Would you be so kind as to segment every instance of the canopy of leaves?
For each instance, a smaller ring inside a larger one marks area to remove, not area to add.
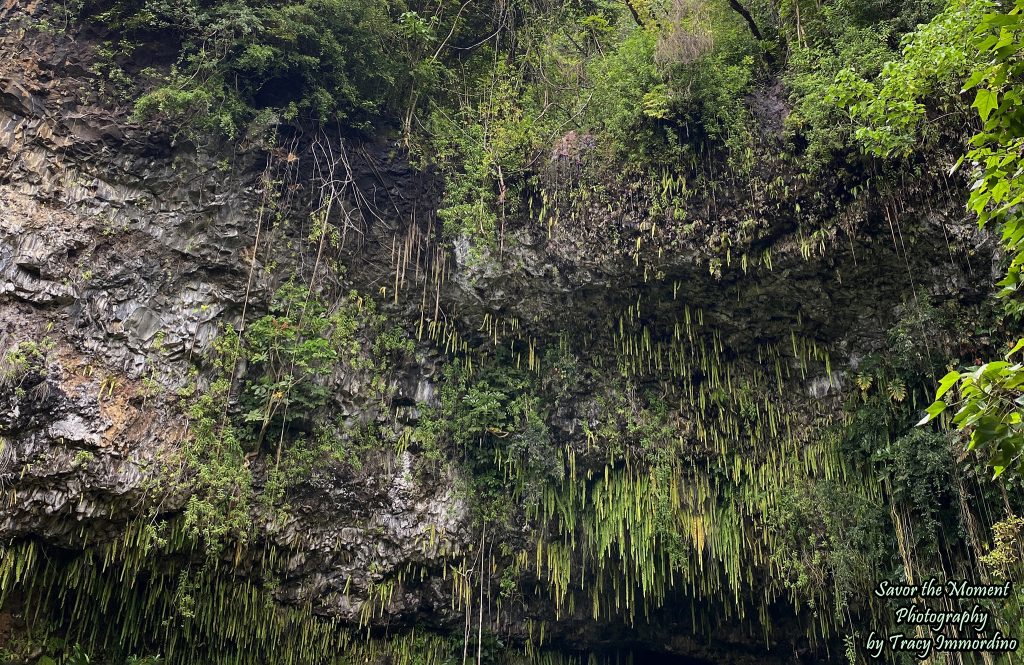
[[[493,20],[483,3],[456,3],[378,2],[371,0],[227,0],[170,2],[166,0],[99,0],[83,4],[82,18],[112,30],[123,59],[155,66],[141,71],[154,79],[136,105],[139,116],[168,116],[198,124],[200,129],[216,127],[233,134],[259,110],[271,111],[289,120],[301,117],[322,122],[339,121],[347,128],[366,129],[405,99],[418,80],[442,78],[429,66],[466,39],[485,34]],[[153,52],[136,48],[142,45],[162,45]]]
[[[1009,316],[1019,316],[1024,309],[1018,296],[1024,264],[1024,108],[1022,104],[1024,61],[1020,51],[1024,48],[1024,0],[1003,6],[994,0],[954,0],[937,18],[908,37],[901,58],[886,65],[876,81],[867,81],[847,69],[838,76],[833,96],[860,125],[855,134],[865,149],[883,157],[906,156],[918,150],[930,131],[929,103],[943,90],[947,96],[971,95],[980,125],[955,168],[968,168],[972,184],[968,207],[977,217],[979,224],[998,227],[1008,258],[1007,276],[999,283]],[[1024,390],[1024,365],[1010,360],[1024,345],[1021,339],[1004,361],[990,362],[965,372],[950,371],[941,381],[935,398],[921,424],[940,416],[948,407],[943,398],[959,383],[959,407],[952,423],[970,433],[969,449],[986,449],[997,476],[1018,463],[1024,448]]]

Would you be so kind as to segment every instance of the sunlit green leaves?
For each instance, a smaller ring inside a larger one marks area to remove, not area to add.
[[[941,399],[945,394],[960,378],[960,373],[956,371],[951,371],[941,379],[936,395],[936,399]]]
[[[1024,310],[1016,298],[1024,265],[1024,216],[1019,206],[1024,200],[1024,121],[1020,116],[1024,60],[1020,56],[1024,35],[1021,19],[1024,0],[1017,0],[1014,9],[999,13],[999,5],[988,0],[951,0],[946,10],[907,39],[902,58],[887,65],[876,82],[865,81],[848,70],[837,78],[834,100],[848,109],[852,118],[860,124],[855,134],[867,150],[883,157],[907,156],[916,150],[927,114],[926,101],[951,80],[963,80],[963,92],[975,91],[971,107],[977,111],[983,127],[968,143],[966,155],[955,168],[968,165],[972,183],[967,208],[977,215],[979,225],[999,226],[1009,261],[1006,277],[998,283],[1010,313]],[[947,402],[941,399],[957,384],[961,401],[952,423],[970,433],[969,449],[985,449],[998,475],[1017,462],[1024,444],[1021,422],[1024,399],[1019,388],[1024,381],[1022,365],[1000,361],[987,363],[971,371],[951,372],[941,379],[935,400],[919,424],[925,424],[946,412]],[[1010,355],[1018,352],[1023,344],[1016,345]]]
[[[925,424],[945,411],[947,405],[944,401],[936,400],[933,404],[928,407],[926,411],[927,415],[922,420],[918,422],[918,426]]]
[[[980,59],[973,44],[975,28],[996,4],[990,0],[951,0],[946,10],[905,38],[901,57],[886,64],[877,79],[870,81],[850,69],[840,72],[829,94],[830,99],[848,111],[856,126],[855,135],[859,143],[870,153],[885,157],[904,157],[918,151],[932,129],[928,121],[928,103],[938,97],[952,97],[959,88],[958,82],[973,71]],[[991,102],[984,96],[981,102],[986,106]]]
[[[983,121],[987,121],[992,111],[998,108],[998,93],[984,88],[978,90],[974,103],[971,106],[977,109]]]
[[[664,84],[659,84],[646,93],[643,98],[643,114],[651,118],[660,119],[664,119],[668,118],[670,113],[669,106],[671,102],[671,96],[667,86]]]
[[[1024,423],[1021,418],[1024,407],[1024,364],[1009,361],[1024,347],[1024,339],[1020,339],[1007,356],[1007,360],[991,362],[962,372],[952,371],[941,380],[936,395],[936,399],[918,425],[923,425],[933,420],[946,411],[948,402],[941,400],[957,384],[960,397],[955,403],[959,408],[951,421],[959,428],[970,433],[968,450],[981,450],[987,454],[997,476],[1018,463],[1024,448]]]

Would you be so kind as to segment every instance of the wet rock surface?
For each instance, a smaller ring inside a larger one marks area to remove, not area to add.
[[[112,111],[89,69],[90,44],[25,29],[38,4],[9,1],[0,7],[0,351],[28,341],[46,347],[23,368],[5,368],[0,393],[0,540],[35,538],[64,549],[111,538],[147,504],[163,515],[180,512],[189,499],[187,484],[168,482],[164,474],[186,434],[186,421],[169,394],[188,383],[187,369],[207,352],[221,325],[234,325],[268,298],[291,256],[270,253],[271,244],[308,236],[308,228],[282,229],[267,221],[265,179],[270,171],[301,184],[314,169],[315,146],[283,154],[256,146],[197,146],[128,122],[125,110]],[[367,144],[351,148],[351,183],[338,215],[356,211],[346,246],[330,258],[347,267],[346,279],[366,293],[382,294],[383,308],[416,321],[425,301],[481,339],[484,316],[516,318],[526,334],[603,330],[610,312],[622,312],[642,295],[651,325],[675,319],[681,301],[703,308],[732,357],[743,358],[758,344],[786,341],[798,317],[807,335],[841,350],[847,360],[878,347],[897,307],[920,293],[942,300],[986,282],[993,243],[946,209],[907,213],[915,224],[904,242],[890,241],[883,211],[868,211],[859,234],[831,239],[837,251],[807,261],[786,211],[773,213],[761,249],[774,248],[774,265],[745,274],[734,264],[715,277],[702,250],[685,244],[651,266],[632,261],[603,235],[613,223],[599,213],[549,232],[523,224],[511,226],[501,248],[470,248],[464,241],[444,260],[448,276],[435,293],[415,268],[397,269],[403,238],[417,235],[405,258],[434,251],[417,227],[436,203],[437,184],[390,155],[391,145]],[[412,473],[415,452],[407,452],[356,471],[343,465],[318,467],[289,497],[291,508],[283,519],[262,514],[257,537],[290,553],[274,597],[283,604],[314,603],[315,613],[357,620],[362,590],[413,563],[434,572],[436,577],[404,586],[387,607],[388,622],[458,629],[462,620],[451,608],[450,587],[437,581],[446,555],[436,546],[424,545],[432,530],[445,533],[447,547],[467,550],[476,538],[456,478]],[[611,648],[625,644],[649,645],[718,662],[793,662],[791,653],[768,659],[758,637],[724,625],[706,645],[676,636],[689,631],[668,608],[649,629],[597,625],[580,615],[552,622],[552,638],[574,648]],[[415,423],[423,406],[436,403],[439,354],[419,346],[417,360],[399,368],[388,405],[372,404],[359,375],[334,377],[338,415],[365,422],[395,412],[401,424]],[[580,398],[555,415],[554,429],[568,440],[596,406]],[[848,363],[836,358],[834,376],[810,377],[802,388],[812,400],[826,400],[841,383]],[[960,254],[941,264],[947,241],[977,252],[972,269]],[[524,605],[508,619],[512,623],[525,616],[553,619],[544,608]],[[155,376],[166,392],[152,396],[142,379]],[[325,271],[324,283],[340,285],[340,274]],[[406,278],[414,287],[391,300]]]
[[[265,257],[254,257],[267,152],[256,149],[222,155],[131,124],[110,109],[89,69],[90,45],[25,29],[42,6],[10,2],[0,10],[0,207],[0,339],[5,353],[23,343],[45,346],[26,368],[6,366],[0,397],[0,487],[13,503],[0,517],[0,539],[33,537],[66,549],[108,539],[154,504],[160,514],[175,514],[188,502],[188,487],[166,474],[186,432],[186,420],[170,395],[190,381],[185,370],[204,354],[221,326],[239,322],[246,302],[266,301],[273,277],[263,270]],[[397,464],[353,473],[342,468],[318,469],[290,498],[292,508],[286,520],[264,523],[260,538],[293,552],[276,595],[282,603],[303,604],[317,598],[329,598],[316,611],[351,619],[359,615],[359,590],[412,562],[440,561],[440,553],[422,545],[427,528],[441,530],[456,542],[465,529],[462,503],[453,493],[451,479],[421,485],[410,479],[408,453]],[[396,378],[395,399],[415,418],[415,405],[433,401],[432,363]],[[351,418],[375,417],[359,399],[364,388],[358,375],[338,377],[339,411]],[[445,604],[428,585],[394,601],[390,611],[411,621],[424,603]],[[378,186],[376,196],[389,197],[408,189],[399,178],[388,192]],[[160,384],[159,396],[141,380],[144,375]],[[408,178],[408,166],[391,171]],[[353,601],[340,593],[351,586]]]

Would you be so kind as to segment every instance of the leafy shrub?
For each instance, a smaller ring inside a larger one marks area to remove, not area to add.
[[[351,331],[344,325],[353,320],[328,317],[323,301],[303,287],[288,283],[279,289],[274,297],[268,314],[249,325],[244,336],[247,357],[257,371],[257,378],[247,384],[241,400],[248,409],[244,421],[261,424],[256,445],[261,442],[269,427],[276,421],[282,426],[301,418],[326,404],[328,391],[320,379],[333,372],[340,355],[337,346],[331,339],[332,327],[348,344]]]
[[[850,603],[860,600],[876,581],[877,573],[886,558],[885,543],[888,526],[886,516],[879,507],[842,482],[808,480],[784,490],[774,506],[766,514],[766,527],[774,536],[776,545],[770,558],[793,590],[812,600],[829,596],[834,599],[836,615],[840,617]]]
[[[6,351],[0,359],[0,389],[7,388],[19,389],[28,377],[34,373],[45,377],[48,353],[54,346],[53,340],[48,337],[39,342],[25,341],[17,344]]]
[[[225,415],[224,407],[231,385],[226,379],[219,379],[189,407],[187,413],[190,423],[191,436],[183,445],[184,459],[195,475],[192,481],[192,494],[185,509],[185,526],[189,533],[205,546],[211,558],[216,557],[229,539],[247,542],[251,526],[250,503],[252,492],[252,477],[237,430]]]
[[[913,525],[914,551],[921,553],[940,551],[944,531],[959,526],[950,522],[950,516],[958,514],[959,507],[955,504],[954,483],[955,461],[951,453],[951,442],[946,435],[915,429],[875,452],[874,457],[880,476],[886,480],[892,502],[909,515]]]
[[[876,80],[870,80],[877,72],[856,72],[850,67],[839,72],[828,97],[848,110],[856,124],[855,137],[869,152],[885,157],[906,156],[919,151],[936,140],[935,130],[942,125],[928,124],[929,110],[934,115],[936,102],[949,106],[941,111],[967,114],[959,106],[959,81],[966,77],[977,58],[971,45],[972,35],[983,14],[994,6],[989,0],[966,0],[953,2],[933,20],[902,40],[902,58],[894,54],[883,64]]]
[[[993,525],[994,542],[991,551],[980,559],[999,579],[1008,579],[1013,577],[1013,571],[1019,568],[1024,561],[1024,518],[1012,516]]]
[[[125,46],[137,43],[163,44],[172,49],[170,73],[156,78],[155,85],[136,102],[137,118],[167,117],[205,131],[216,127],[232,135],[260,109],[274,109],[291,118],[298,114],[322,121],[339,120],[352,127],[366,127],[380,112],[401,68],[399,57],[389,48],[397,34],[386,5],[368,0],[310,0],[282,3],[265,0],[219,0],[214,2],[151,0],[102,0],[84,5],[84,18],[113,29]]]
[[[591,123],[603,130],[616,147],[631,158],[649,160],[653,151],[667,143],[662,127],[653,121],[667,117],[669,111],[664,89],[657,88],[665,82],[657,69],[654,59],[657,37],[652,31],[636,29],[620,42],[610,54],[595,60],[589,65],[587,73],[593,85],[593,95],[588,111]]]
[[[487,521],[506,521],[519,506],[528,505],[539,498],[541,491],[548,482],[561,479],[564,471],[558,451],[551,438],[543,405],[530,376],[503,365],[491,366],[472,379],[465,363],[457,360],[446,367],[439,408],[426,411],[415,432],[415,439],[427,450],[428,459],[437,460],[442,449],[447,450],[449,458],[462,459],[470,479],[469,492],[474,506]]]

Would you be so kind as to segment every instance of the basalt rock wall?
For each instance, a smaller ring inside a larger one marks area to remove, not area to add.
[[[95,39],[32,28],[46,10],[40,3],[9,0],[0,9],[0,349],[31,341],[46,351],[28,359],[16,382],[0,383],[0,542],[36,541],[53,552],[69,552],[115,538],[143,509],[164,516],[180,513],[190,498],[187,484],[161,482],[163,463],[191,434],[173,391],[204,379],[204,359],[219,331],[262,312],[285,272],[319,270],[325,290],[354,288],[378,300],[381,310],[415,330],[423,316],[460,332],[456,338],[420,339],[414,355],[390,375],[389,403],[380,404],[358,372],[331,377],[331,406],[343,420],[416,425],[422,409],[437,405],[441,364],[457,343],[476,347],[493,336],[486,322],[515,320],[520,338],[551,344],[561,335],[593,338],[591,353],[608,351],[605,331],[632,306],[655,338],[668,338],[684,301],[718,329],[721,356],[755,365],[758,346],[789,343],[792,329],[834,350],[830,365],[792,380],[811,413],[837,409],[837,396],[861,357],[881,347],[898,308],[918,297],[969,302],[984,295],[974,285],[991,283],[993,243],[974,229],[954,200],[924,189],[914,205],[898,211],[903,227],[895,229],[889,208],[877,201],[858,209],[855,223],[815,242],[828,243],[832,252],[806,252],[792,204],[765,209],[759,236],[744,253],[761,259],[741,269],[739,253],[715,270],[706,243],[645,227],[635,206],[612,213],[596,205],[573,220],[548,228],[523,218],[510,220],[500,245],[471,247],[467,238],[445,247],[432,234],[440,182],[405,163],[383,129],[377,141],[282,130],[279,141],[221,140],[207,146],[165,127],[132,122],[125,104],[109,97],[93,70]],[[256,539],[290,553],[273,599],[284,606],[312,606],[314,614],[356,622],[370,585],[414,563],[432,576],[399,589],[374,625],[462,631],[463,616],[451,603],[452,586],[444,578],[446,552],[423,545],[431,528],[444,530],[448,548],[469,550],[478,538],[456,476],[415,474],[415,449],[356,468],[319,467],[291,492],[287,520],[256,512]],[[581,612],[557,618],[540,601],[527,600],[504,619],[510,634],[522,636],[525,617],[549,619],[548,639],[566,648],[643,647],[724,662],[790,662],[800,640],[770,645],[736,625],[722,625],[705,641],[686,637],[685,603],[665,607],[640,629],[591,621]],[[308,219],[334,186],[332,214],[346,238],[321,261],[317,251],[288,250],[309,237]],[[551,422],[560,446],[569,445],[596,407],[582,392],[563,405]],[[738,187],[704,212],[703,227],[733,228],[756,199]],[[815,204],[794,185],[791,203],[826,216],[837,212]],[[343,154],[338,173],[324,177],[323,156]],[[641,260],[631,253],[648,234],[655,249]],[[24,609],[11,600],[8,627]],[[241,562],[239,568],[257,575],[258,562]],[[146,381],[157,380],[165,391],[155,396]]]

